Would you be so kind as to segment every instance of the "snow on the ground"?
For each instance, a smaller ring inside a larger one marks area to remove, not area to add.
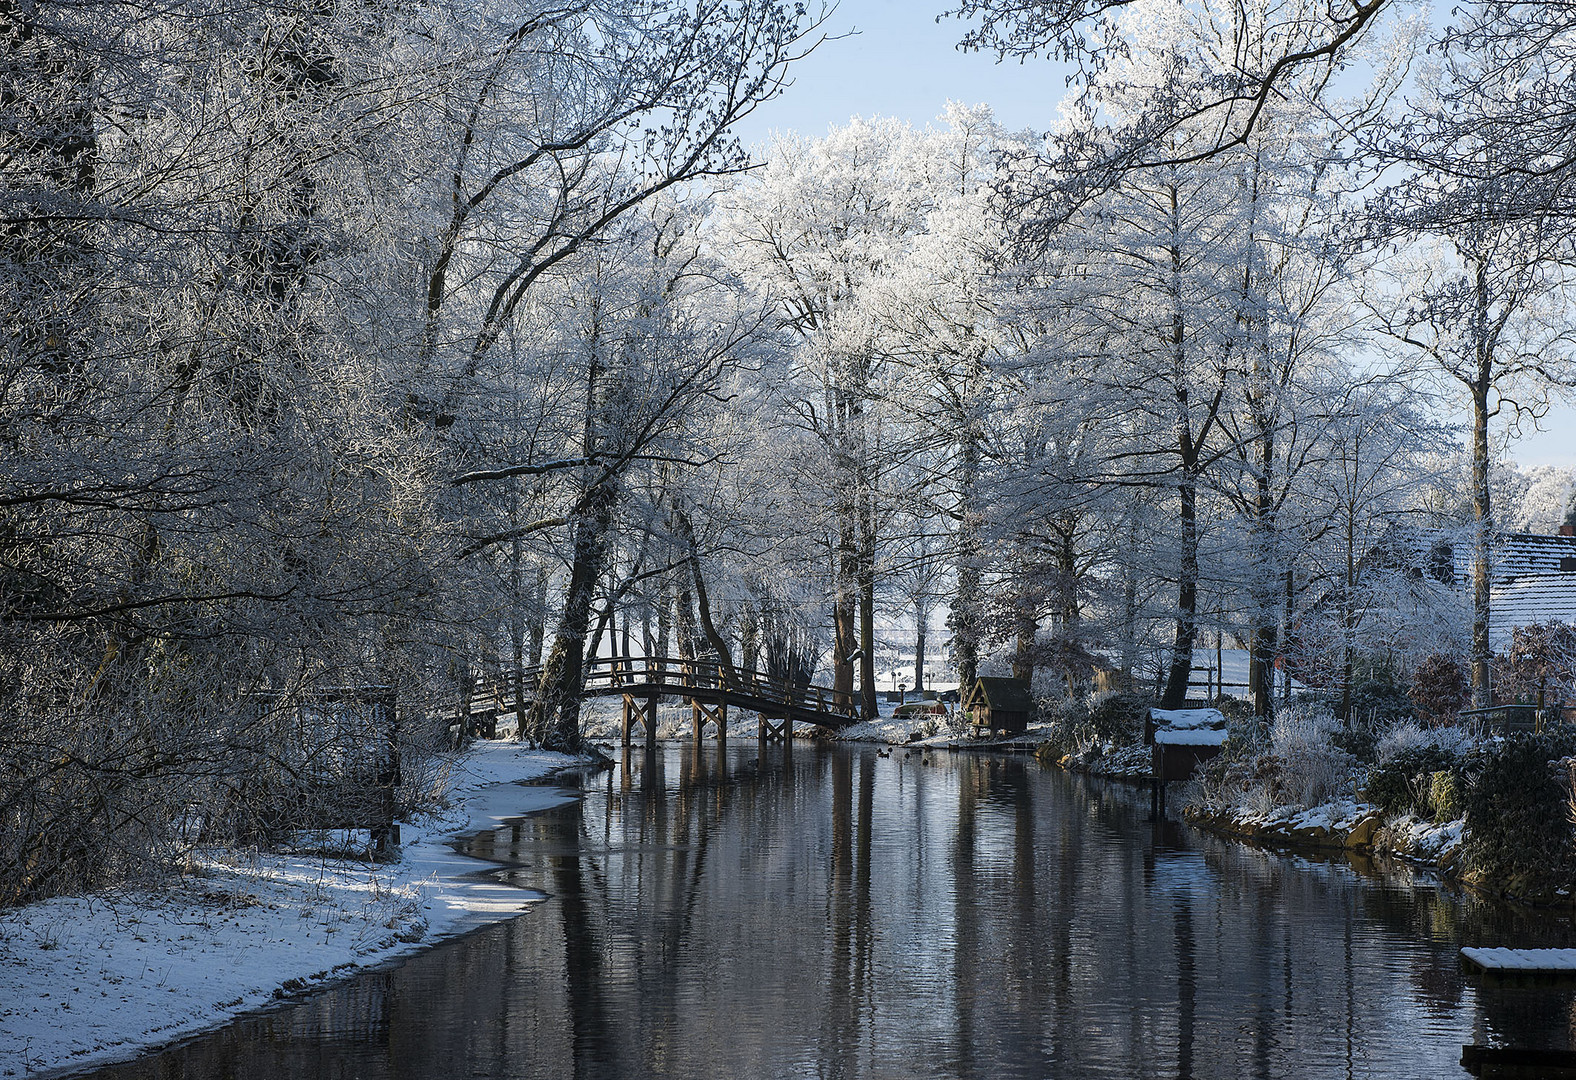
[[[443,937],[517,914],[539,897],[486,876],[489,864],[460,855],[447,844],[449,837],[568,801],[574,797],[552,787],[526,787],[512,781],[538,778],[576,759],[503,741],[480,743],[448,764],[448,808],[402,825],[400,861],[381,865],[307,855],[199,856],[192,873],[160,889],[58,898],[0,914],[0,1078],[76,1069],[120,1059],[211,1027],[276,999],[414,951]]]
[[[952,718],[942,714],[922,713],[898,717],[888,714],[881,715],[876,719],[848,725],[838,730],[837,738],[848,741],[860,741],[896,744],[943,742],[956,742],[962,734],[952,728]]]
[[[1465,837],[1466,825],[1463,819],[1440,823],[1407,815],[1390,821],[1387,825],[1395,851],[1405,857],[1431,862],[1439,860],[1460,847]]]

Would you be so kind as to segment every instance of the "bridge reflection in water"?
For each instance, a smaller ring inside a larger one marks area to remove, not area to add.
[[[1462,1043],[1495,1042],[1558,1048],[1569,1045],[1573,994],[1548,988],[1476,987],[1455,962],[1460,943],[1569,944],[1569,924],[1523,911],[1466,902],[1367,866],[1289,858],[1146,822],[1147,803],[1137,791],[1045,771],[1019,758],[800,747],[791,756],[689,742],[634,752],[615,770],[586,777],[583,801],[478,836],[471,851],[509,865],[508,878],[551,894],[528,914],[277,1014],[237,1025],[187,1049],[115,1076],[358,1077],[1457,1077]]]

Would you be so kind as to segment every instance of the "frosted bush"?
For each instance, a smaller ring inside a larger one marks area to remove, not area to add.
[[[1299,753],[1311,749],[1329,749],[1331,734],[1341,726],[1339,720],[1327,709],[1320,705],[1298,704],[1283,707],[1277,711],[1270,732],[1271,747],[1277,754]]]
[[[1303,807],[1311,807],[1330,800],[1350,789],[1356,760],[1352,755],[1332,744],[1331,736],[1342,725],[1326,708],[1312,705],[1284,707],[1277,715],[1270,731],[1271,750],[1279,765],[1274,785],[1276,796],[1288,803]]]
[[[1322,747],[1308,747],[1293,755],[1283,755],[1280,785],[1283,795],[1289,802],[1302,807],[1312,807],[1353,791],[1353,772],[1356,761],[1352,755],[1327,744]]]
[[[1268,817],[1275,809],[1285,807],[1308,808],[1351,793],[1357,764],[1356,758],[1333,743],[1332,736],[1341,729],[1340,723],[1327,709],[1306,704],[1282,707],[1269,731],[1267,740],[1235,739],[1229,744],[1225,755],[1205,768],[1194,796],[1196,804],[1213,811],[1225,809],[1259,818]]]
[[[1474,747],[1475,740],[1468,729],[1449,725],[1425,728],[1412,721],[1402,721],[1391,726],[1377,742],[1375,752],[1380,766],[1387,765],[1398,757],[1422,751],[1440,750],[1458,756],[1466,753]]]

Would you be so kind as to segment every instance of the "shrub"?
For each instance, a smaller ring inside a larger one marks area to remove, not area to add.
[[[1576,695],[1576,627],[1556,622],[1513,629],[1509,650],[1494,659],[1494,686],[1508,699],[1529,703],[1537,702],[1541,692],[1547,704],[1558,705]]]
[[[1457,756],[1468,754],[1475,749],[1476,743],[1472,733],[1466,728],[1450,725],[1426,729],[1413,722],[1405,721],[1391,726],[1377,742],[1375,750],[1377,760],[1383,763],[1408,750],[1427,748],[1442,748]]]
[[[1205,764],[1196,775],[1190,799],[1209,811],[1232,810],[1262,815],[1282,806],[1311,807],[1349,792],[1357,758],[1331,742],[1340,725],[1328,708],[1306,701],[1281,708],[1266,736],[1253,718],[1233,725],[1221,755]]]
[[[1055,760],[1068,753],[1073,753],[1081,748],[1080,742],[1089,742],[1087,719],[1089,710],[1087,698],[1080,697],[1042,697],[1037,700],[1036,707],[1037,714],[1044,726],[1044,735],[1050,748],[1047,752]]]
[[[1426,658],[1414,674],[1410,696],[1421,718],[1432,723],[1444,722],[1455,716],[1466,704],[1468,692],[1468,684],[1464,671],[1455,657],[1436,653]]]
[[[1258,722],[1251,699],[1221,695],[1211,704],[1220,711],[1234,729],[1241,725]]]
[[[1384,678],[1360,681],[1354,684],[1351,695],[1351,715],[1353,719],[1377,726],[1385,726],[1404,720],[1416,718],[1416,710],[1405,686]]]
[[[1551,763],[1576,749],[1576,740],[1567,732],[1553,734],[1515,736],[1483,755],[1482,769],[1466,793],[1465,811],[1468,833],[1464,850],[1473,878],[1527,896],[1546,895],[1556,887],[1567,884],[1576,861],[1573,857],[1573,827],[1568,815],[1569,785]]]
[[[1433,816],[1434,810],[1431,800],[1435,776],[1439,773],[1461,772],[1464,767],[1463,758],[1454,749],[1437,745],[1420,744],[1405,748],[1381,758],[1380,762],[1371,768],[1363,792],[1364,798],[1388,813]]]
[[[1377,759],[1377,735],[1368,727],[1344,727],[1331,733],[1329,737],[1331,744],[1337,748],[1351,754],[1356,761],[1362,764],[1373,764]]]
[[[1434,822],[1448,822],[1464,816],[1468,784],[1465,777],[1458,769],[1452,768],[1434,772],[1430,776],[1428,805]]]
[[[1351,754],[1334,745],[1331,737],[1340,727],[1339,721],[1326,708],[1293,706],[1281,709],[1269,730],[1273,772],[1269,760],[1260,763],[1276,801],[1307,807],[1327,801],[1348,788],[1356,760]]]
[[[1145,717],[1154,700],[1147,694],[1130,692],[1113,692],[1096,696],[1091,702],[1085,722],[1089,734],[1094,740],[1121,745],[1136,743],[1141,739]]]

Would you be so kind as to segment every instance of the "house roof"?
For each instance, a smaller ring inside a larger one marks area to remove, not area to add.
[[[1384,534],[1362,558],[1362,569],[1401,572],[1459,586],[1469,584],[1472,576],[1472,541],[1469,529],[1437,530],[1396,524]],[[1494,537],[1491,549],[1491,580],[1496,584],[1529,574],[1558,573],[1564,558],[1576,557],[1576,536],[1527,533],[1498,533]]]
[[[1026,682],[1017,679],[998,677],[979,677],[969,699],[972,705],[981,700],[993,710],[1028,712],[1033,709],[1033,701],[1029,686]]]
[[[1519,533],[1497,535],[1492,557],[1492,578],[1498,581],[1530,575],[1559,574],[1562,558],[1576,557],[1576,536]],[[1458,558],[1464,558],[1465,564],[1464,570],[1457,570],[1463,577],[1470,578],[1470,549],[1463,549]]]
[[[1490,646],[1497,651],[1507,647],[1513,628],[1555,621],[1576,625],[1576,572],[1525,574],[1495,585],[1491,595],[1490,616]]]

